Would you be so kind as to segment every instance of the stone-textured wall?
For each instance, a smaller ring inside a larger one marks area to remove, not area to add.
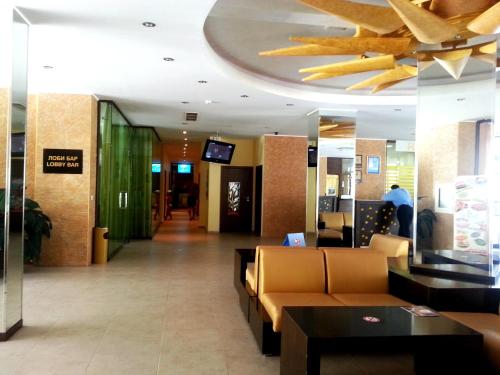
[[[306,228],[307,173],[308,164],[307,157],[307,137],[271,136],[265,136],[264,143],[263,188],[262,236],[283,238],[286,233],[299,232],[304,232]]]
[[[97,125],[97,101],[92,95],[42,94],[29,97],[27,137],[27,194],[41,205],[43,210],[54,222],[51,240],[44,239],[41,262],[44,265],[61,265],[83,266],[91,264],[92,255],[92,231],[95,221],[96,165]],[[43,174],[43,148],[76,149],[83,149],[83,174]]]
[[[386,140],[360,139],[356,139],[356,155],[362,155],[362,181],[356,185],[355,195],[357,200],[380,200],[385,192],[386,159]],[[367,156],[380,156],[380,174],[367,174]]]

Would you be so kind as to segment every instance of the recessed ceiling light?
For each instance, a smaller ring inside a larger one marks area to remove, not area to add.
[[[164,57],[163,60],[169,62],[171,62],[175,60],[174,58],[168,57]]]
[[[189,101],[182,101],[181,104],[189,104]]]
[[[188,146],[187,142],[184,146],[184,147],[188,147]]]
[[[208,82],[205,80],[199,80],[198,83],[202,84],[206,84]]]
[[[215,103],[211,100],[208,99],[204,101],[206,105],[207,104],[211,104]]]
[[[249,96],[245,94],[244,94],[239,97],[243,98],[248,98]]]
[[[184,138],[184,141],[187,141],[188,139],[189,138]]]
[[[287,103],[286,106],[294,106],[294,104],[292,103]]]
[[[460,101],[464,101],[467,99],[464,97],[459,97],[461,98],[457,98],[457,101],[462,102]]]
[[[52,69],[55,67],[48,65],[44,65],[43,68],[46,69]]]
[[[184,134],[187,134],[187,132],[188,131],[184,130],[183,129],[182,134],[186,135]]]
[[[146,21],[148,22],[144,22],[141,24],[145,27],[151,28],[156,26],[156,24],[152,22],[150,22]]]

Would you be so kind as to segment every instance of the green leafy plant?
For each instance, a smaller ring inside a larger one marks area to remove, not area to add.
[[[45,236],[50,239],[52,223],[49,217],[43,213],[38,203],[30,199],[26,198],[25,200],[24,221],[24,256],[25,262],[34,263],[38,263],[40,258],[42,243],[42,237]]]
[[[432,246],[433,231],[434,223],[437,222],[437,218],[435,214],[431,209],[425,209],[417,213],[417,243],[419,249],[427,248],[431,248]]]

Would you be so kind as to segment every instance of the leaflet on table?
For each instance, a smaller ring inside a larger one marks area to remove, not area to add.
[[[488,198],[489,194],[487,177],[483,176],[457,176],[455,183],[455,201],[454,224],[454,250],[469,251],[482,254],[487,255],[489,251],[489,215]]]
[[[432,317],[439,316],[440,314],[434,310],[433,310],[426,306],[404,306],[401,308],[411,313],[416,316],[427,317]]]

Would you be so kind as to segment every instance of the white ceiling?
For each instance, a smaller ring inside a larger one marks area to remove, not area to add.
[[[260,46],[245,26],[260,24],[259,39],[278,31],[277,27],[287,26],[275,39],[287,36],[295,27],[299,30],[333,27],[351,27],[343,22],[305,7],[293,0],[240,0],[222,1],[211,11],[217,0],[122,0],[13,0],[31,23],[30,40],[29,92],[94,93],[99,99],[113,99],[134,125],[154,126],[164,140],[180,137],[180,129],[188,129],[190,137],[198,138],[218,132],[223,136],[250,137],[278,131],[282,134],[307,135],[307,113],[317,108],[330,108],[334,110],[356,109],[358,113],[358,135],[363,137],[411,139],[415,121],[415,97],[371,97],[355,95],[333,94],[322,86],[313,90],[304,85],[297,87],[286,82],[275,82],[271,76],[267,82],[256,83],[245,68],[213,51],[214,40],[206,41],[205,32],[209,38],[217,36],[220,43],[232,43],[225,50],[225,54],[237,54],[247,46],[259,50],[274,47],[268,43]],[[193,124],[182,125],[185,111],[199,112],[199,120]],[[279,72],[283,63],[269,60],[273,70]],[[146,20],[157,24],[156,28],[146,28],[141,25]],[[166,63],[162,57],[174,57],[175,61]],[[206,80],[208,84],[199,84],[198,80]],[[205,104],[205,100],[212,100],[214,104]],[[351,30],[334,29],[347,33]],[[43,69],[48,64],[54,69]],[[251,62],[264,63],[264,59]]]

